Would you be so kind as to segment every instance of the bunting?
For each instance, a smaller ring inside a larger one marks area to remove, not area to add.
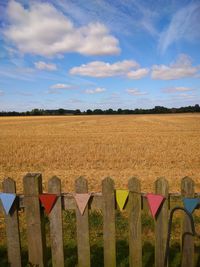
[[[150,194],[146,194],[146,198],[147,198],[150,210],[153,217],[155,218],[157,214],[158,210],[163,202],[165,198],[164,196],[156,194],[152,194],[148,193]]]
[[[125,205],[129,192],[130,191],[126,190],[125,190],[120,189],[116,190],[116,200],[119,207],[121,211],[122,211]]]
[[[200,199],[198,198],[184,198],[183,201],[185,209],[192,214],[194,210],[198,205],[200,203]]]
[[[82,215],[83,215],[86,207],[91,196],[91,194],[89,193],[78,193],[74,194],[74,197],[76,201],[78,207],[81,214]]]
[[[8,193],[0,193],[0,198],[6,214],[10,214],[9,213],[16,198],[16,194]]]
[[[55,194],[43,193],[45,194],[41,194],[40,193],[39,198],[45,209],[45,211],[48,215],[50,213],[57,199],[57,195]]]

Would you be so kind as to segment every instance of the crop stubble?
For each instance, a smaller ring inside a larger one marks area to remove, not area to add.
[[[116,187],[123,188],[127,186],[127,182],[130,177],[135,176],[141,179],[143,191],[153,190],[153,182],[157,177],[164,176],[168,179],[170,186],[170,191],[179,191],[180,183],[180,179],[185,176],[190,176],[196,181],[197,185],[196,190],[200,190],[200,114],[179,114],[177,115],[132,115],[110,116],[71,116],[25,117],[0,117],[0,181],[7,176],[14,178],[17,182],[18,191],[22,193],[22,178],[25,173],[30,172],[42,172],[45,189],[47,180],[54,175],[59,176],[62,180],[62,191],[73,191],[74,187],[74,180],[79,176],[84,176],[88,178],[90,191],[101,191],[101,180],[107,176],[112,177],[115,181]]]

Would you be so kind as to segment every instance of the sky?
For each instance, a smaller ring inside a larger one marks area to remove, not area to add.
[[[84,1],[80,0],[36,0],[32,1],[24,0],[0,0],[0,111],[24,111],[36,108],[45,109],[56,109],[60,108],[85,110],[90,109],[119,109],[151,108],[155,106],[177,107],[191,105],[200,104],[200,0],[191,1],[187,0],[97,0]]]

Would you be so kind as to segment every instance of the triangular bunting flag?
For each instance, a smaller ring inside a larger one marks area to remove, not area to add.
[[[123,210],[125,204],[128,196],[129,192],[130,191],[126,190],[117,189],[116,192],[116,200],[118,205],[121,211],[122,210]]]
[[[83,215],[86,207],[90,198],[91,194],[89,193],[78,193],[74,194],[74,197],[76,201],[78,207],[81,214],[82,215]]]
[[[147,198],[150,210],[153,217],[155,218],[156,214],[157,214],[158,210],[165,198],[164,196],[156,194],[146,194],[146,198]]]
[[[7,214],[9,213],[14,202],[16,198],[16,194],[8,193],[1,193],[0,196],[2,203],[3,206],[6,213]]]
[[[43,193],[45,194],[41,194],[40,193],[39,198],[44,207],[47,214],[49,214],[51,211],[57,199],[57,195],[55,194]]]
[[[197,206],[199,204],[200,200],[199,198],[184,198],[183,201],[185,209],[192,214],[192,213]]]

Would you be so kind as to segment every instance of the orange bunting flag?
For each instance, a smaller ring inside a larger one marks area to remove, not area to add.
[[[89,193],[78,193],[74,194],[74,197],[76,201],[77,205],[77,207],[78,207],[81,214],[82,215],[83,215],[89,200],[91,196],[91,194]]]
[[[150,210],[153,217],[155,218],[159,209],[165,198],[164,196],[156,194],[146,194],[146,198],[147,198]]]
[[[45,194],[40,194],[39,197],[40,200],[45,209],[45,210],[48,215],[51,211],[57,199],[57,195],[55,194],[43,193]]]

